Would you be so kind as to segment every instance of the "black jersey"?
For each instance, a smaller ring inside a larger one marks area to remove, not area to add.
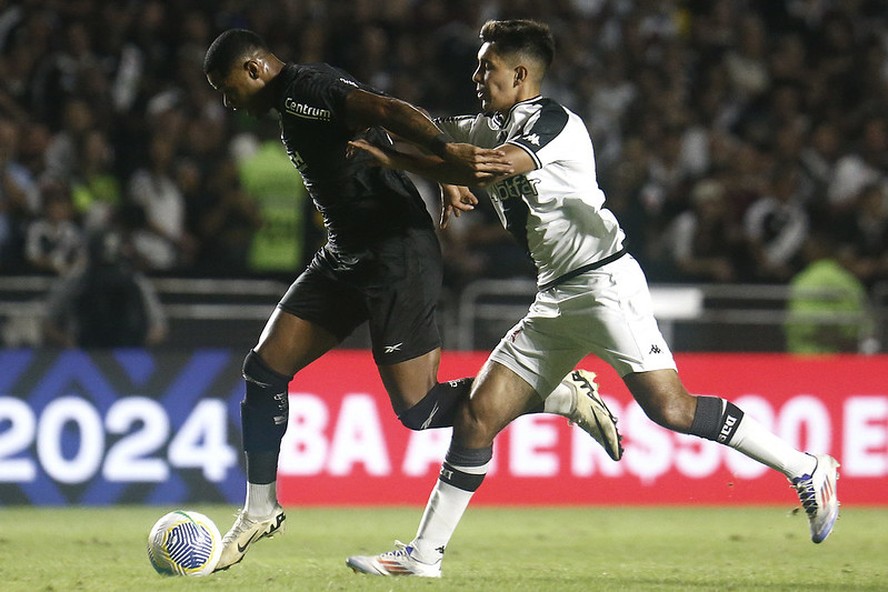
[[[371,156],[360,151],[352,157],[346,157],[347,142],[356,137],[355,131],[347,126],[343,114],[346,95],[356,89],[379,92],[358,82],[345,72],[325,64],[300,65],[289,64],[280,72],[282,92],[277,107],[280,114],[282,141],[291,160],[301,174],[305,185],[317,209],[322,213],[327,231],[329,244],[334,250],[353,251],[410,228],[431,227],[432,223],[423,201],[414,185],[403,172],[379,167]],[[392,142],[382,128],[370,128],[357,135],[377,145]]]

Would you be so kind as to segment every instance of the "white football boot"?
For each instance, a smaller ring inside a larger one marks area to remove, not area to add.
[[[284,531],[284,523],[286,516],[283,509],[280,505],[276,505],[274,510],[268,517],[257,519],[248,517],[244,509],[239,512],[236,520],[231,528],[222,538],[222,553],[214,571],[225,570],[241,561],[252,544],[263,538],[267,538]]]
[[[790,481],[791,485],[796,491],[802,505],[808,516],[811,534],[811,540],[815,543],[821,543],[829,536],[838,517],[839,509],[836,484],[838,477],[838,471],[839,463],[831,456],[824,454],[815,456],[817,463],[811,475],[805,474]]]
[[[590,371],[580,369],[572,372],[562,381],[570,386],[573,392],[573,403],[568,417],[571,423],[578,426],[599,442],[614,461],[619,461],[623,454],[622,439],[617,427],[617,419],[610,411],[600,396],[594,373]]]
[[[356,573],[384,576],[414,576],[436,578],[441,578],[441,560],[431,564],[421,562],[413,556],[413,547],[395,540],[395,550],[372,556],[352,556],[347,558],[346,565]]]

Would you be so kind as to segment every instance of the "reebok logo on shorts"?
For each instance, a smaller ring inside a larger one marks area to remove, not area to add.
[[[389,354],[397,351],[401,351],[401,348],[404,342],[400,342],[392,345],[388,345],[384,346],[384,352],[385,354]]]

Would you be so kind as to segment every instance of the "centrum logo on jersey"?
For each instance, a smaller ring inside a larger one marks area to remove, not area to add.
[[[513,198],[519,198],[526,195],[538,196],[538,192],[536,189],[537,180],[531,181],[523,175],[518,175],[498,182],[488,191],[494,201],[504,201]]]
[[[332,117],[331,111],[297,102],[291,98],[287,98],[285,102],[285,111],[289,114],[306,119],[325,121],[330,121]]]

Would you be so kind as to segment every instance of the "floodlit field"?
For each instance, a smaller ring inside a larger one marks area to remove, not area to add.
[[[168,578],[155,574],[145,555],[145,538],[155,519],[171,508],[137,507],[46,509],[0,507],[0,589],[8,592],[120,590],[285,591],[535,591],[690,590],[694,591],[803,590],[888,590],[888,508],[845,508],[832,537],[820,546],[809,542],[805,517],[777,507],[755,508],[470,508],[448,551],[442,580],[378,578],[354,574],[343,565],[346,555],[386,551],[394,539],[411,540],[421,508],[321,509],[289,509],[287,533],[256,545],[241,565],[205,578]],[[234,508],[218,506],[192,507],[209,515],[224,533],[231,521]]]

